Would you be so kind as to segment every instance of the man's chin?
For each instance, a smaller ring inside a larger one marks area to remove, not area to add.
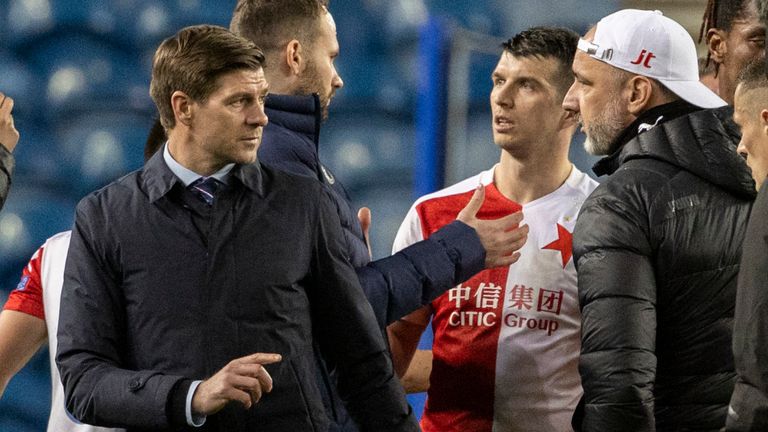
[[[600,156],[599,152],[598,154],[599,149],[597,148],[595,144],[589,136],[586,136],[586,137],[583,143],[583,147],[587,153],[591,155]]]
[[[257,160],[257,154],[258,146],[256,146],[256,150],[245,152],[239,155],[233,162],[240,165],[247,165],[253,163]]]
[[[611,153],[609,149],[605,146],[602,146],[587,135],[583,144],[585,151],[591,155],[596,156],[605,156]]]

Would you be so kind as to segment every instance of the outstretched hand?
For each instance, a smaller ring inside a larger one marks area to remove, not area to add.
[[[485,198],[485,189],[482,185],[478,185],[470,201],[458,215],[457,220],[465,223],[475,229],[486,252],[485,268],[490,268],[506,266],[516,263],[520,256],[519,249],[525,244],[529,230],[527,225],[519,226],[523,219],[522,211],[494,220],[477,219],[476,215],[482,206]]]
[[[206,416],[214,414],[219,411],[230,402],[235,401],[240,402],[246,409],[250,408],[260,400],[263,394],[271,392],[273,385],[272,378],[263,366],[279,362],[283,359],[279,354],[269,353],[257,353],[233,360],[213,376],[200,384],[195,391],[192,401],[192,412],[198,416]]]

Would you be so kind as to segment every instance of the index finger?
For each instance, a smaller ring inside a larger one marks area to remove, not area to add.
[[[4,116],[10,114],[13,108],[14,104],[14,103],[13,99],[3,94],[3,98],[1,103],[0,101],[0,112]]]
[[[248,363],[257,363],[262,365],[273,364],[281,361],[283,357],[279,354],[275,353],[255,353],[248,356],[242,358],[242,361]]]

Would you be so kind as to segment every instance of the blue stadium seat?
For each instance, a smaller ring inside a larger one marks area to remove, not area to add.
[[[68,28],[79,29],[100,35],[102,37],[117,33],[122,30],[117,26],[117,18],[120,11],[112,7],[122,3],[114,1],[84,0],[73,2],[46,0],[8,0],[8,7],[2,12],[7,20],[7,31],[6,40],[10,46],[17,50],[29,43],[49,33]]]
[[[357,105],[367,109],[373,108],[393,112],[410,112],[412,106],[415,82],[411,80],[406,72],[406,66],[399,63],[398,58],[384,55],[360,58],[346,57],[342,53],[337,62],[337,69],[345,83],[343,88],[336,93],[335,104]]]
[[[62,185],[67,180],[63,176],[63,169],[54,135],[47,128],[38,126],[39,123],[32,118],[22,117],[15,117],[15,124],[20,133],[20,139],[14,151],[16,166],[14,174],[14,182],[23,184],[28,182],[43,186],[56,187]]]
[[[509,30],[505,27],[504,16],[499,14],[499,9],[495,2],[489,2],[479,1],[471,2],[463,0],[430,0],[426,2],[429,10],[434,14],[440,14],[449,16],[456,20],[464,27],[469,28],[476,32],[488,34],[502,35]],[[515,2],[516,5],[524,2]]]
[[[152,121],[150,116],[116,112],[106,113],[95,112],[67,120],[56,127],[56,138],[58,142],[58,153],[66,175],[70,176],[70,188],[78,197],[97,189],[133,170],[140,168],[143,164],[143,149]]]
[[[0,260],[3,264],[0,280],[3,287],[13,287],[18,280],[21,270],[34,252],[47,238],[58,232],[68,230],[72,226],[76,201],[57,192],[43,188],[21,184],[17,182],[12,188],[8,199],[0,215]]]
[[[131,9],[125,11],[119,20],[120,25],[124,30],[121,38],[133,44],[138,50],[155,49],[161,40],[173,34],[181,28],[178,15],[173,1],[149,0],[142,0],[133,2],[126,2],[125,7]]]
[[[0,51],[0,91],[12,97],[15,103],[13,111],[14,114],[28,115],[37,111],[39,104],[41,93],[39,84],[41,80],[27,65],[10,52],[4,51]]]
[[[184,25],[203,24],[211,24],[228,27],[236,4],[238,0],[199,0],[195,1],[181,0],[170,1],[175,7],[175,11],[179,14],[181,21]]]
[[[405,182],[399,185],[391,184],[373,187],[355,191],[352,197],[356,209],[365,206],[370,208],[372,213],[372,223],[370,237],[373,255],[374,259],[390,256],[394,239],[397,231],[413,201],[412,189],[410,182]]]
[[[133,2],[127,2],[131,9],[123,13],[120,19],[120,26],[128,31],[123,32],[122,38],[129,40],[132,44],[140,50],[154,50],[161,40],[174,34],[180,29],[186,26],[198,24],[211,24],[228,27],[232,12],[237,0],[140,0]]]
[[[380,2],[361,2],[357,0],[335,0],[330,3],[330,9],[337,26],[337,35],[341,48],[341,58],[348,57],[364,57],[368,52],[379,51],[387,44],[386,37],[386,25],[390,18],[388,14],[390,1]]]
[[[28,47],[25,56],[29,63],[43,75],[45,88],[46,117],[55,118],[65,113],[88,111],[103,109],[128,109],[151,110],[151,100],[148,95],[149,71],[141,67],[135,55],[114,44],[98,39],[91,34],[74,31],[68,31],[49,35]]]
[[[414,158],[414,126],[406,119],[384,114],[374,114],[370,111],[353,113],[344,111],[332,113],[323,130],[322,151],[323,159],[350,189],[373,184],[392,183],[398,184],[410,181]]]

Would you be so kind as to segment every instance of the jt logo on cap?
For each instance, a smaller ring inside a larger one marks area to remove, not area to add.
[[[644,49],[643,49],[636,60],[631,62],[631,64],[641,64],[641,62],[643,66],[647,68],[651,68],[650,64],[649,63],[651,59],[657,57],[651,52],[649,52]]]

